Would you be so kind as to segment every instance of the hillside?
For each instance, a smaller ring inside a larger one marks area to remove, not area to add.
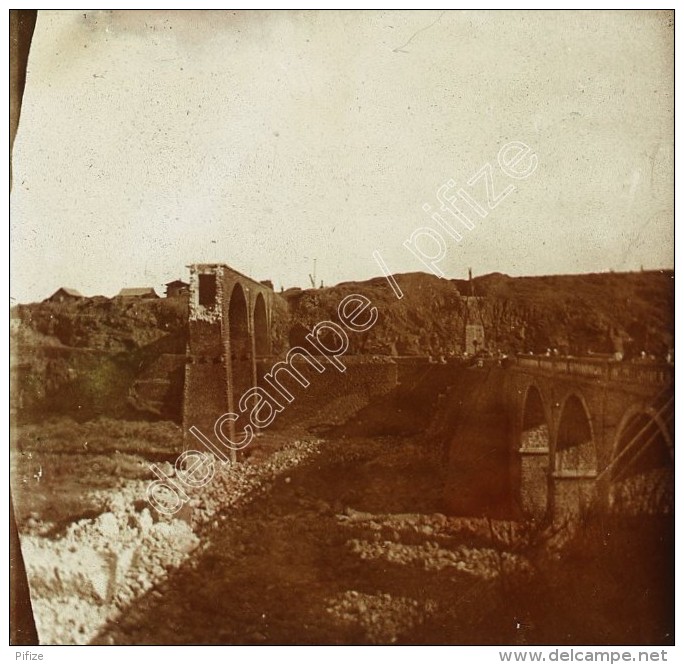
[[[351,335],[348,354],[460,356],[464,348],[464,332],[466,323],[483,325],[486,352],[544,352],[549,348],[576,355],[622,351],[627,359],[643,352],[662,360],[673,343],[674,315],[674,276],[672,271],[643,272],[512,278],[498,273],[475,278],[472,283],[460,280],[442,280],[422,272],[395,276],[404,295],[398,300],[385,278],[343,283],[328,288],[304,290],[292,289],[281,295],[288,304],[283,319],[273,322],[275,350],[301,343],[311,327],[324,319],[337,320],[337,305],[347,294],[358,293],[366,295],[378,310],[379,320],[367,333]],[[12,308],[13,405],[20,417],[30,420],[54,413],[72,414],[83,420],[98,415],[125,417],[135,411],[178,420],[182,398],[183,362],[187,338],[187,307],[182,300],[126,300],[97,297],[66,304],[36,303]]]
[[[461,280],[444,280],[421,272],[395,276],[405,296],[398,300],[386,280],[378,278],[365,282],[349,282],[328,288],[287,294],[293,321],[292,328],[296,340],[297,333],[323,319],[333,317],[337,305],[345,295],[356,292],[366,295],[379,310],[379,322],[362,338],[353,337],[351,353],[387,353],[403,355],[460,354],[463,350],[464,326],[468,323],[480,324],[484,327],[486,347],[490,350],[508,353],[525,352],[545,352],[548,347],[576,355],[597,352],[611,353],[621,348],[627,357],[644,351],[662,359],[673,342],[674,276],[670,270],[634,273],[619,273],[513,278],[497,273],[473,279],[472,284]]]

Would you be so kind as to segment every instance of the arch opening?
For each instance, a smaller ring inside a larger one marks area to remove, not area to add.
[[[242,287],[237,283],[232,290],[229,306],[228,317],[232,375],[231,378],[234,401],[236,404],[241,395],[252,386],[252,352],[249,331],[247,302]]]
[[[265,299],[260,292],[256,298],[254,310],[254,324],[255,346],[255,352],[258,360],[259,359],[269,356],[271,351],[270,346],[270,340]]]
[[[576,395],[572,395],[567,398],[562,407],[558,425],[555,450],[553,485],[553,512],[555,517],[564,516],[572,517],[581,515],[591,507],[595,493],[595,481],[597,473],[597,455],[589,415],[582,400]]]
[[[658,421],[649,413],[643,412],[632,416],[618,434],[611,469],[610,505],[614,511],[635,514],[651,513],[666,514],[672,512],[674,505],[674,466],[668,437]]]
[[[268,360],[271,354],[271,344],[265,300],[263,295],[259,293],[256,298],[253,317],[254,325],[255,348],[256,364],[256,373],[257,385],[263,385],[263,378],[268,369]]]
[[[521,450],[528,451],[532,451],[536,450],[549,452],[549,428],[544,410],[543,404],[539,390],[535,386],[531,386],[528,390],[523,408],[523,414],[521,438],[520,444]]]
[[[556,448],[556,471],[561,473],[565,472],[590,475],[596,473],[597,465],[596,447],[593,439],[591,426],[587,412],[583,403],[576,395],[572,395],[566,400],[560,417]]]

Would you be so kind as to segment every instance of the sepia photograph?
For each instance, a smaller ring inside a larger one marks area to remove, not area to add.
[[[9,653],[12,660],[51,659],[56,645],[98,645],[97,656],[128,654],[112,647],[165,645],[220,646],[407,646],[478,647],[486,661],[668,661],[675,649],[675,480],[674,9],[15,9],[9,10],[9,175]]]

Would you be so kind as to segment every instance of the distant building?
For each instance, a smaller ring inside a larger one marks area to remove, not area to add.
[[[467,324],[465,327],[464,351],[469,355],[474,355],[478,352],[483,350],[485,345],[485,338],[483,325],[478,324]]]
[[[74,289],[62,287],[42,302],[70,302],[82,299],[84,297],[81,293]]]
[[[177,297],[186,296],[189,294],[189,284],[180,280],[175,280],[165,284],[166,288],[166,298],[173,298]]]
[[[150,298],[157,298],[159,297],[153,288],[149,287],[142,287],[138,288],[122,288],[118,294],[118,297],[129,298],[141,298],[145,299]]]
[[[270,280],[261,280],[260,283],[261,284],[265,286],[266,286],[272,290],[274,289],[273,282]]]

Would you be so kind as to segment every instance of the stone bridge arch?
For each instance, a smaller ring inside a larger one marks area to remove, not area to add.
[[[571,391],[558,405],[557,429],[554,438],[552,462],[553,474],[553,509],[555,517],[565,514],[577,514],[589,508],[593,498],[594,482],[598,473],[598,459],[594,425],[591,413],[583,394],[578,391]]]
[[[268,358],[272,355],[272,347],[269,320],[265,299],[262,293],[258,293],[255,299],[252,316],[254,333],[253,337],[254,341],[254,351],[256,370],[256,385],[262,385],[263,379]]]
[[[635,406],[626,412],[617,430],[610,462],[605,471],[609,485],[608,498],[611,511],[626,514],[667,513],[672,511],[674,504],[674,446],[663,410],[650,407],[646,408]]]
[[[254,328],[255,352],[257,359],[270,356],[271,352],[271,346],[268,317],[265,300],[262,293],[258,293],[255,299],[253,312]]]
[[[539,386],[531,382],[524,391],[519,414],[518,463],[514,467],[518,474],[518,478],[514,478],[514,487],[518,488],[516,499],[523,513],[540,518],[547,513],[549,502],[549,469],[551,446],[551,436],[550,417]]]
[[[533,441],[535,434],[522,434],[534,428],[541,418],[524,417],[527,402],[531,385],[538,391],[550,429],[548,470],[549,502],[547,515],[561,518],[589,507],[600,511],[623,510],[629,503],[631,511],[667,512],[673,505],[670,492],[672,467],[674,419],[673,396],[674,369],[672,365],[627,363],[584,358],[518,356],[510,366],[508,389],[508,406],[511,416],[518,425],[511,445],[513,468],[519,467],[520,491],[512,497],[526,507],[528,513],[542,514],[541,483],[544,454],[540,451],[535,458]],[[639,493],[629,486],[640,483],[648,484],[650,499],[639,506],[625,499]],[[629,464],[630,452],[622,452],[635,436],[642,441],[634,446],[644,450]],[[650,484],[643,479],[649,472],[651,476]],[[520,500],[527,492],[527,504]],[[528,469],[527,475],[521,474],[526,465]]]

